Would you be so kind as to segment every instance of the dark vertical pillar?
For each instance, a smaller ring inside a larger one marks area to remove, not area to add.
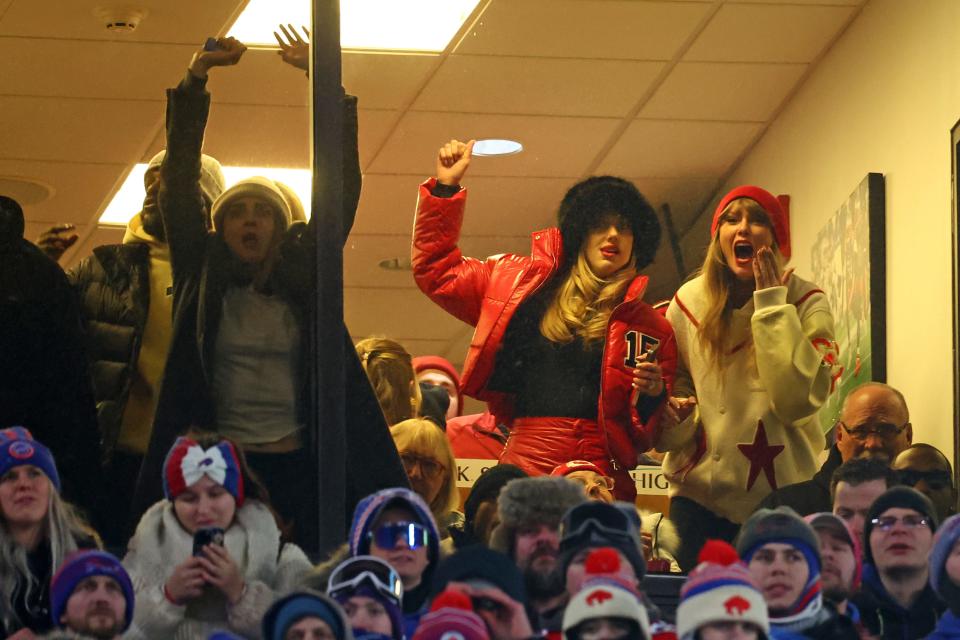
[[[319,551],[328,551],[342,543],[345,529],[346,468],[344,364],[341,213],[342,207],[342,119],[339,0],[313,0],[312,19],[311,101],[313,190],[312,197],[312,215],[317,217],[317,224],[312,225],[316,233],[317,307],[314,341],[315,353],[311,361],[316,368],[314,379],[315,418],[317,422],[317,470],[305,470],[305,475],[316,472],[319,490]]]

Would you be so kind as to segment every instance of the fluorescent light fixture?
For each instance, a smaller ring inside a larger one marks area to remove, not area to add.
[[[473,149],[473,155],[482,157],[491,156],[510,155],[520,153],[523,149],[523,145],[519,142],[507,139],[482,139],[475,142]]]
[[[302,202],[308,219],[311,213],[312,171],[308,169],[272,168],[229,166],[224,166],[223,170],[227,188],[239,181],[254,176],[264,176],[284,183],[294,191]],[[99,219],[99,224],[126,226],[129,220],[141,210],[145,194],[143,182],[143,177],[148,165],[142,162],[134,166],[120,188]]]
[[[442,52],[476,7],[480,0],[340,0],[341,24],[341,48],[356,50],[379,50],[421,52]],[[227,34],[247,44],[277,47],[273,32],[278,30],[279,23],[295,25],[298,29],[303,25],[310,26],[310,6],[308,0],[251,0]]]

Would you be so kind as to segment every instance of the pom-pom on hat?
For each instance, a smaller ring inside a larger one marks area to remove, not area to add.
[[[565,638],[579,638],[579,626],[587,621],[602,618],[615,618],[624,619],[634,623],[643,638],[651,638],[649,616],[635,593],[625,588],[618,582],[603,578],[595,578],[587,581],[581,590],[571,598],[564,612],[562,623],[562,628]]]
[[[699,629],[708,624],[722,622],[741,622],[754,624],[764,636],[769,636],[769,621],[766,603],[746,567],[741,561],[734,548],[726,542],[718,540],[708,540],[699,554],[697,566],[689,575],[681,590],[681,598],[677,613],[677,635],[682,640],[692,640]]]
[[[205,476],[224,487],[235,498],[238,509],[244,503],[244,486],[238,457],[233,444],[225,439],[206,450],[193,439],[179,436],[168,453],[164,462],[163,490],[166,498],[172,501],[184,491]]]
[[[432,603],[430,612],[423,616],[411,640],[489,640],[489,634],[483,619],[473,611],[472,603],[469,597],[454,589],[447,589],[438,595]]]
[[[68,601],[79,583],[86,578],[94,576],[105,576],[113,579],[120,587],[126,602],[123,631],[128,629],[133,619],[135,598],[131,580],[121,562],[112,554],[97,550],[81,550],[68,555],[63,564],[51,580],[50,593],[52,622],[57,627],[62,627],[61,619],[67,606]]]
[[[718,229],[721,215],[728,205],[736,199],[745,198],[753,200],[759,204],[769,216],[773,230],[773,234],[781,253],[785,258],[789,258],[791,254],[788,208],[788,196],[775,196],[769,192],[757,186],[740,186],[730,191],[723,197],[715,210],[711,226],[711,237],[715,237]]]
[[[30,465],[41,469],[51,482],[59,494],[61,488],[60,480],[53,455],[47,447],[32,438],[32,434],[26,429],[22,427],[11,427],[0,431],[0,476],[4,475],[11,469],[18,466]]]
[[[591,177],[576,184],[565,194],[558,212],[558,224],[562,237],[564,261],[569,266],[575,262],[584,241],[593,226],[607,214],[619,214],[626,219],[633,233],[633,253],[636,269],[641,270],[652,262],[660,242],[661,228],[654,209],[633,183],[621,178],[607,175]]]

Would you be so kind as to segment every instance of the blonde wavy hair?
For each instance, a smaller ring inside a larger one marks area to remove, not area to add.
[[[388,424],[393,425],[416,416],[420,410],[421,398],[419,386],[416,381],[411,354],[397,341],[384,337],[373,336],[362,340],[355,345],[356,350]]]
[[[581,250],[567,277],[557,289],[540,322],[539,328],[542,335],[552,342],[566,344],[579,337],[587,343],[604,339],[609,318],[615,307],[622,301],[631,282],[637,275],[634,258],[623,268],[606,280],[597,276],[590,267],[584,250]]]
[[[12,608],[13,599],[17,588],[21,584],[20,597],[29,600],[35,591],[43,588],[31,571],[27,556],[29,551],[16,542],[8,527],[4,514],[0,510],[0,601],[12,606],[0,606],[0,623],[7,628],[23,625]],[[49,489],[49,502],[45,519],[43,537],[49,544],[51,559],[51,575],[55,574],[67,556],[78,548],[77,540],[92,541],[98,548],[102,548],[102,542],[97,534],[74,507],[62,499],[51,482]]]
[[[701,345],[708,354],[708,358],[720,369],[725,365],[723,360],[725,339],[728,334],[733,307],[731,299],[731,291],[735,282],[735,278],[726,261],[719,242],[719,224],[718,229],[713,236],[707,250],[703,264],[695,275],[703,275],[706,297],[706,311],[700,321],[698,336]],[[747,215],[762,215],[772,232],[772,224],[766,211],[754,200],[747,198],[739,198],[730,202],[720,215],[721,225],[723,217],[736,205],[747,207]],[[784,260],[774,239],[772,247],[778,265],[782,271]]]
[[[451,513],[458,508],[460,501],[459,492],[456,485],[457,467],[455,458],[446,435],[436,424],[429,420],[421,418],[416,418],[403,421],[391,427],[391,433],[398,451],[402,455],[406,453],[434,459],[445,467],[444,481],[437,495],[429,504],[432,514],[442,530]]]

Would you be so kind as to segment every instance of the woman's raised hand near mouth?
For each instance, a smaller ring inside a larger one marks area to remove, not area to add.
[[[755,289],[759,290],[779,286],[785,286],[793,272],[793,268],[789,268],[781,274],[773,251],[768,247],[764,246],[757,249],[753,262],[753,268],[755,279]]]

